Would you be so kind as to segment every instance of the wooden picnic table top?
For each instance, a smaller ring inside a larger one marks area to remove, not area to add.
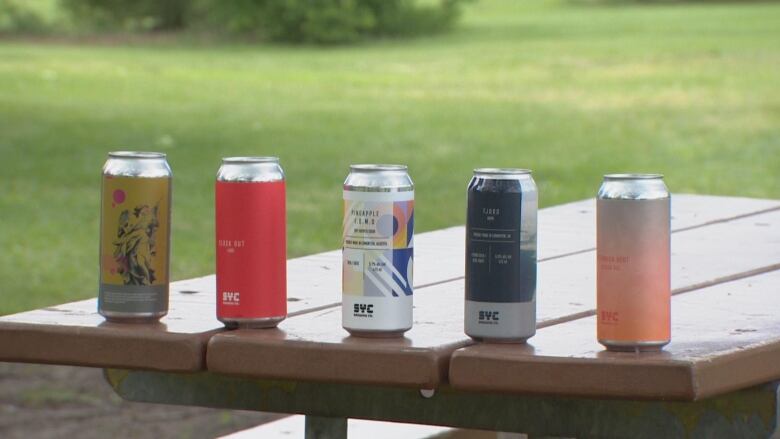
[[[172,283],[170,313],[156,326],[106,324],[96,312],[95,299],[0,317],[0,360],[181,372],[207,369],[216,373],[250,377],[410,387],[433,389],[448,382],[452,387],[467,390],[659,398],[696,399],[780,377],[780,368],[759,365],[761,360],[780,357],[780,314],[770,294],[780,289],[780,278],[772,271],[780,269],[780,201],[692,195],[672,195],[672,280],[674,291],[672,344],[661,354],[626,355],[607,353],[596,342],[592,316],[595,305],[595,203],[592,199],[539,210],[539,278],[538,299],[539,331],[527,346],[475,344],[463,334],[464,228],[459,226],[415,236],[415,326],[401,339],[381,340],[350,337],[340,326],[340,251],[333,251],[288,261],[289,318],[276,329],[225,331],[215,317],[213,276]]]
[[[584,318],[540,329],[527,346],[514,346],[478,344],[454,351],[448,377],[453,388],[474,391],[516,392],[591,397],[619,397],[635,399],[659,399],[696,400],[780,379],[780,305],[775,298],[780,289],[780,270],[771,272],[699,289],[673,297],[672,341],[663,351],[638,354],[606,351],[595,339],[595,317]]]
[[[223,324],[216,319],[215,297],[216,293],[215,275],[203,277],[173,282],[170,289],[169,313],[159,323],[151,324],[119,323],[107,322],[97,312],[97,299],[89,299],[0,317],[0,361],[12,361],[98,367],[119,367],[178,372],[206,370],[206,344],[215,333],[225,331]],[[339,250],[288,260],[288,317],[292,317],[321,309],[333,308],[340,304],[341,254]],[[418,234],[417,241],[423,248],[418,253],[417,267],[423,271],[417,276],[418,282],[432,284],[462,275],[461,259],[438,243],[452,231],[446,230]]]

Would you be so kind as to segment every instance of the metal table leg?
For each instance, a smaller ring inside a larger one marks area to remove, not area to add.
[[[346,418],[382,420],[509,432],[525,433],[532,437],[567,437],[590,438],[600,437],[665,438],[755,438],[780,437],[777,426],[780,415],[780,381],[697,401],[645,401],[511,394],[464,392],[444,386],[429,397],[423,397],[418,389],[327,383],[301,382],[239,378],[206,372],[188,374],[108,369],[105,376],[117,393],[125,399],[135,401],[302,414],[319,417],[325,426],[340,419],[342,434],[332,437],[346,437]],[[306,421],[314,429],[319,421]]]
[[[347,418],[342,418],[326,417],[307,415],[305,421],[305,439],[347,439]]]

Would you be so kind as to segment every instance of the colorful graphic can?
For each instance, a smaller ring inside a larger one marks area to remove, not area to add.
[[[536,185],[529,170],[517,169],[483,168],[476,169],[468,187],[466,238],[465,305],[465,334],[477,340],[495,342],[524,342],[535,334],[536,324],[537,246],[537,221],[538,195]]]
[[[412,327],[413,283],[414,187],[405,165],[372,165],[352,165],[344,186],[342,305],[342,325],[351,335],[371,337],[399,337]]]
[[[164,154],[147,152],[111,152],[103,168],[102,177],[100,250],[100,274],[98,304],[98,312],[110,321],[125,322],[146,322],[158,320],[168,313],[171,197],[172,173]]]
[[[670,195],[661,175],[653,174],[614,174],[605,176],[598,194],[597,207],[597,333],[598,341],[610,350],[629,351],[658,350],[670,341]]]
[[[286,221],[285,178],[278,159],[274,157],[233,157],[224,159],[217,176],[215,195],[217,310],[217,318],[228,327],[267,328],[276,326],[287,316],[286,263]]]

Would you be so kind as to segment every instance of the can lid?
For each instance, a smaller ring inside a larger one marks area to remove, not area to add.
[[[166,153],[153,152],[131,151],[114,151],[108,153],[108,156],[114,158],[121,158],[144,159],[162,159],[166,158]]]
[[[622,174],[608,174],[604,175],[604,180],[614,181],[615,180],[639,180],[662,179],[664,174],[654,174],[632,173],[624,173]]]
[[[247,156],[245,157],[226,157],[222,159],[222,163],[237,164],[241,164],[264,163],[279,163],[279,157],[265,156]]]
[[[475,175],[522,175],[531,174],[532,171],[528,169],[512,168],[477,168],[473,170]]]
[[[404,173],[408,169],[406,165],[390,164],[355,164],[350,166],[350,171],[365,172],[376,172],[399,171],[404,171]]]

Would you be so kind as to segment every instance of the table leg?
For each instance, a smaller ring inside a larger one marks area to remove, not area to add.
[[[347,418],[333,417],[324,417],[307,415],[305,422],[305,439],[347,439]]]

